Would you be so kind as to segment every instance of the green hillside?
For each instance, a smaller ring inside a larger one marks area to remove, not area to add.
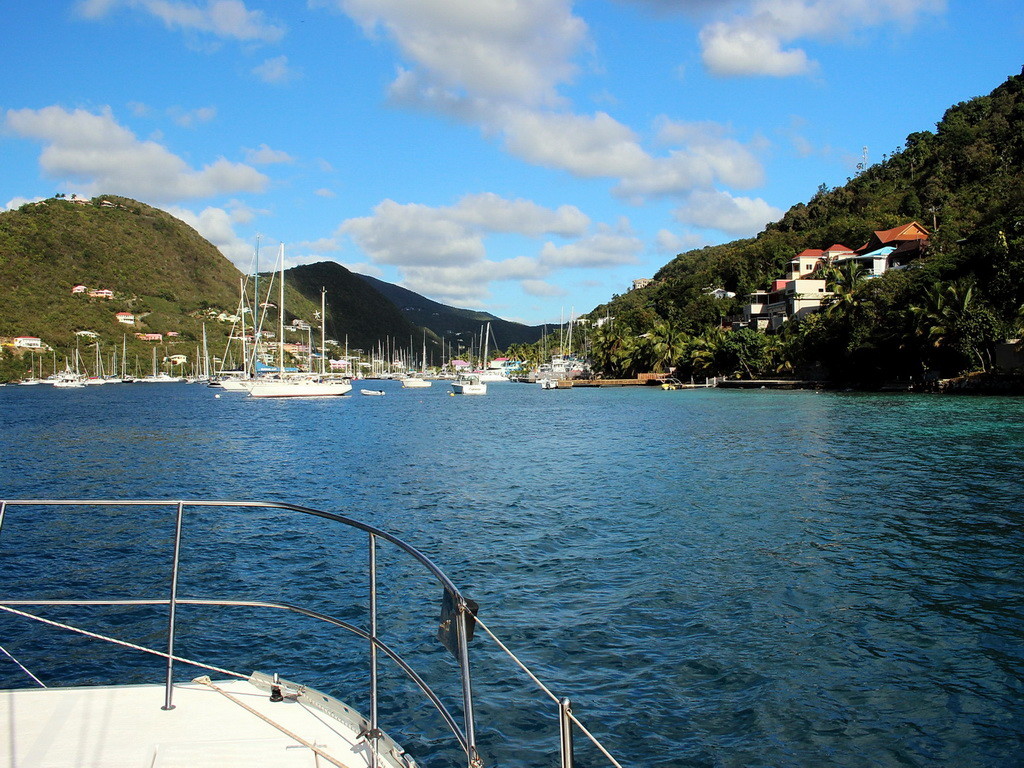
[[[991,366],[993,344],[1001,338],[1017,334],[1024,293],[1024,76],[1012,76],[990,94],[950,107],[934,131],[921,131],[842,186],[832,189],[822,185],[808,202],[797,204],[755,237],[683,253],[660,269],[652,286],[619,296],[591,311],[591,318],[613,316],[618,330],[599,339],[599,355],[608,371],[678,363],[682,373],[757,376],[818,370],[839,381],[868,383],[932,373],[948,374]],[[802,250],[842,244],[855,249],[867,242],[873,231],[887,229],[916,220],[931,231],[929,252],[910,268],[842,286],[840,276],[830,277],[829,290],[841,289],[842,300],[805,322],[786,323],[782,331],[769,335],[748,331],[721,334],[722,322],[741,313],[745,296],[783,275],[786,263]],[[707,294],[709,288],[723,288],[736,294],[735,299],[717,299]],[[649,333],[646,353],[630,340]]]
[[[167,213],[127,198],[105,195],[86,202],[53,198],[0,214],[0,337],[34,336],[63,353],[90,340],[76,335],[76,331],[92,331],[108,350],[127,334],[131,355],[140,354],[148,362],[152,344],[134,341],[134,332],[180,334],[167,340],[192,359],[209,309],[233,310],[237,302],[238,271],[218,250],[187,225]],[[72,294],[73,287],[80,284],[89,288],[113,291],[113,299],[90,298],[87,293]],[[228,332],[215,321],[206,323],[212,349]],[[131,312],[137,319],[134,325],[119,324],[114,314],[121,311]]]

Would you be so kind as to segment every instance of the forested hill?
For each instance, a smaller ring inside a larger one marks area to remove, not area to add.
[[[407,320],[392,301],[366,282],[361,276],[334,262],[321,262],[285,270],[285,282],[314,305],[319,306],[321,288],[326,289],[326,335],[343,345],[347,342],[350,349],[362,349],[369,351],[386,339],[397,339],[400,346],[406,345],[410,337],[420,338],[420,330]]]
[[[667,321],[690,333],[698,333],[740,310],[743,297],[783,274],[786,263],[804,248],[826,248],[836,243],[858,248],[875,232],[916,220],[932,231],[930,255],[921,265],[928,274],[918,280],[918,294],[931,284],[968,280],[976,286],[975,299],[982,299],[1000,323],[1012,323],[1024,299],[1024,73],[1011,77],[991,93],[950,107],[934,131],[924,130],[909,135],[904,145],[883,155],[883,161],[869,167],[840,187],[829,189],[823,184],[807,202],[797,204],[755,237],[683,253],[660,269],[652,286],[620,296],[592,311],[591,317],[610,316],[639,334],[658,321]],[[706,291],[717,286],[738,294],[735,300],[713,299]]]
[[[238,302],[238,270],[211,244],[190,227],[166,212],[127,198],[106,195],[89,201],[53,198],[0,214],[0,336],[30,335],[42,338],[48,344],[66,349],[75,345],[75,332],[87,328],[120,341],[125,330],[178,331],[197,339],[201,325],[198,311],[211,306],[233,311]],[[112,291],[113,299],[97,300],[71,292],[75,284]],[[146,319],[135,328],[127,328],[115,320],[116,311],[130,311]]]

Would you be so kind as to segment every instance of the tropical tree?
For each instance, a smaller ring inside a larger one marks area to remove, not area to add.
[[[993,345],[998,335],[998,324],[993,312],[977,298],[974,284],[964,279],[953,283],[935,284],[928,288],[920,302],[909,308],[916,321],[916,333],[931,351],[930,360],[940,371],[955,372],[976,366],[983,371],[990,365]]]
[[[669,371],[679,360],[685,351],[688,338],[679,328],[665,321],[658,321],[647,336],[650,343],[652,356],[652,367],[657,371]]]

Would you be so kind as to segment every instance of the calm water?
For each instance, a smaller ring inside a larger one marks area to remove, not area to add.
[[[627,766],[1014,766],[1024,764],[1024,400],[766,391],[544,390],[526,385],[494,385],[485,398],[449,397],[447,386],[405,391],[386,381],[387,397],[263,402],[188,385],[139,385],[63,391],[41,386],[0,388],[0,496],[277,499],[340,512],[390,530],[426,552],[481,606],[481,617],[559,693],[573,698],[576,712]],[[365,588],[344,564],[365,559],[365,541],[277,511],[253,510],[226,516],[200,512],[187,522],[182,593],[269,597],[309,604],[359,622]],[[164,596],[170,521],[164,510],[22,512],[9,514],[0,542],[0,593],[78,596],[91,585],[107,596]],[[183,611],[181,652],[245,671],[255,668],[298,676],[365,709],[364,677],[345,660],[363,658],[359,643],[330,637],[301,620],[237,611],[238,630],[226,630],[202,610]],[[496,663],[478,638],[473,645],[480,739],[489,766],[554,766],[558,742],[550,706],[524,707],[530,689],[507,667],[491,674]],[[160,660],[114,660],[89,640],[66,642],[51,632],[0,616],[2,643],[46,681],[144,680],[160,674]],[[384,633],[434,681],[452,680],[453,664],[434,640],[440,593],[385,550]],[[388,673],[382,724],[426,766],[459,764],[437,716],[405,682]],[[159,645],[164,629],[160,611],[105,609],[71,616],[93,627]],[[0,659],[0,685],[23,685],[20,672]],[[581,745],[578,764],[605,765]],[[455,687],[443,694],[458,712]]]

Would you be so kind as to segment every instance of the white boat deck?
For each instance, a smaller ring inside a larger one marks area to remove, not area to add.
[[[307,702],[287,697],[281,702],[271,702],[269,694],[243,679],[213,683],[233,698],[198,682],[174,685],[173,710],[163,711],[164,687],[159,685],[0,690],[0,768],[227,768],[258,765],[270,768],[324,768],[331,765],[347,768],[367,768],[373,764],[368,740],[359,738],[359,723],[337,719]],[[393,743],[385,737],[380,744],[379,766],[416,766],[389,749]],[[347,707],[310,689],[305,698],[320,698],[327,707]]]

